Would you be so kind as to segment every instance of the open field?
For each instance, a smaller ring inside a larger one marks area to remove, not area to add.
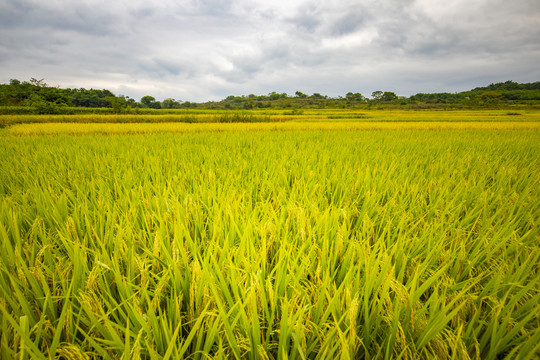
[[[5,127],[17,124],[30,123],[167,123],[175,122],[180,123],[250,123],[273,122],[332,122],[336,121],[343,122],[487,122],[531,122],[540,121],[540,110],[535,109],[475,110],[454,110],[450,111],[436,110],[379,110],[309,109],[270,110],[232,111],[194,109],[196,110],[176,110],[166,114],[127,114],[113,115],[91,114],[61,115],[0,115],[0,127]]]
[[[540,129],[540,122],[437,122],[433,121],[427,122],[343,122],[339,121],[313,122],[303,122],[289,121],[276,123],[272,122],[262,123],[197,123],[193,124],[185,123],[92,123],[88,124],[70,123],[39,123],[14,125],[9,128],[7,133],[14,136],[35,135],[77,135],[100,134],[130,134],[175,133],[220,132],[293,131],[359,131],[382,130],[483,130]]]
[[[540,356],[540,131],[537,113],[517,115],[470,115],[475,121],[459,121],[453,112],[436,121],[432,114],[401,122],[380,118],[333,118],[274,122],[193,124],[175,123],[100,124],[46,123],[13,125],[2,130],[0,153],[0,358],[117,358],[194,359],[223,358],[274,359],[383,358],[530,359]]]

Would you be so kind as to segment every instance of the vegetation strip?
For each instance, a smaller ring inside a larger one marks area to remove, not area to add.
[[[309,109],[341,108],[353,109],[408,108],[419,109],[444,108],[448,109],[473,108],[525,107],[538,106],[540,102],[540,82],[520,84],[512,81],[508,81],[457,93],[420,93],[410,96],[399,96],[391,91],[372,91],[370,98],[359,93],[349,92],[343,96],[332,97],[318,93],[306,94],[297,90],[294,95],[272,92],[267,95],[258,95],[252,94],[239,96],[231,95],[220,101],[209,101],[197,103],[169,98],[159,101],[150,95],[143,96],[140,101],[126,96],[116,96],[110,90],[83,89],[64,89],[47,85],[44,80],[32,78],[29,82],[12,79],[9,84],[0,84],[0,114],[83,114],[87,113],[102,114],[140,113],[149,114],[166,114],[182,109],[250,110],[259,109],[286,109],[293,114]]]

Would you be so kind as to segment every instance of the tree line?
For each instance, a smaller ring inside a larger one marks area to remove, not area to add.
[[[257,95],[253,94],[239,96],[231,95],[220,101],[212,101],[199,103],[177,100],[170,98],[160,101],[149,95],[144,96],[138,101],[127,96],[118,96],[105,89],[64,89],[47,85],[44,80],[32,78],[28,81],[10,80],[9,84],[0,84],[0,107],[13,107],[21,109],[11,111],[15,113],[27,112],[44,114],[49,113],[67,113],[75,111],[73,108],[104,109],[108,112],[122,113],[140,109],[178,109],[193,108],[226,109],[289,108],[297,109],[306,108],[345,108],[383,106],[402,106],[433,107],[438,105],[475,106],[494,106],[510,103],[540,104],[540,82],[518,84],[513,81],[508,81],[457,93],[419,93],[408,97],[398,96],[392,91],[375,91],[368,97],[358,93],[349,92],[343,96],[331,97],[319,93],[307,94],[297,90],[294,95],[272,92],[266,95]]]

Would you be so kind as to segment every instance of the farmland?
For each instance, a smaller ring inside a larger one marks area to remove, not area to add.
[[[156,110],[146,114],[115,114],[37,115],[0,115],[0,128],[20,124],[45,123],[128,123],[221,123],[304,122],[387,122],[391,123],[414,122],[487,122],[491,123],[500,122],[535,122],[540,121],[540,110],[531,108],[530,109],[508,108],[509,109],[480,110],[476,109],[447,111],[435,110],[420,110],[416,111],[399,109],[369,110],[327,109],[308,109],[233,111],[214,110],[208,109],[180,110],[170,110],[166,113],[159,113],[164,110]]]
[[[187,358],[307,359],[450,358],[464,359],[535,358],[540,354],[540,226],[540,112],[532,110],[424,111],[342,111],[333,109],[298,113],[259,111],[237,113],[193,111],[169,115],[85,115],[1,116],[0,157],[0,358],[147,358],[164,359]]]

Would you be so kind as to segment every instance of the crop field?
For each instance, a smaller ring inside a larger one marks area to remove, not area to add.
[[[41,123],[80,123],[84,124],[93,123],[122,123],[126,124],[139,123],[249,123],[308,122],[381,122],[461,122],[540,122],[540,110],[532,108],[530,109],[481,110],[454,110],[450,111],[434,110],[365,110],[337,109],[296,109],[284,110],[270,109],[242,111],[207,110],[201,109],[179,110],[172,110],[166,114],[108,114],[40,115],[0,115],[0,128],[18,124]]]
[[[182,359],[405,359],[428,358],[455,359],[532,359],[540,357],[540,128],[536,113],[488,115],[478,113],[463,121],[442,112],[440,121],[420,113],[418,120],[391,121],[385,118],[336,117],[295,118],[241,124],[160,122],[144,123],[85,124],[81,121],[4,121],[0,145],[0,359]]]

